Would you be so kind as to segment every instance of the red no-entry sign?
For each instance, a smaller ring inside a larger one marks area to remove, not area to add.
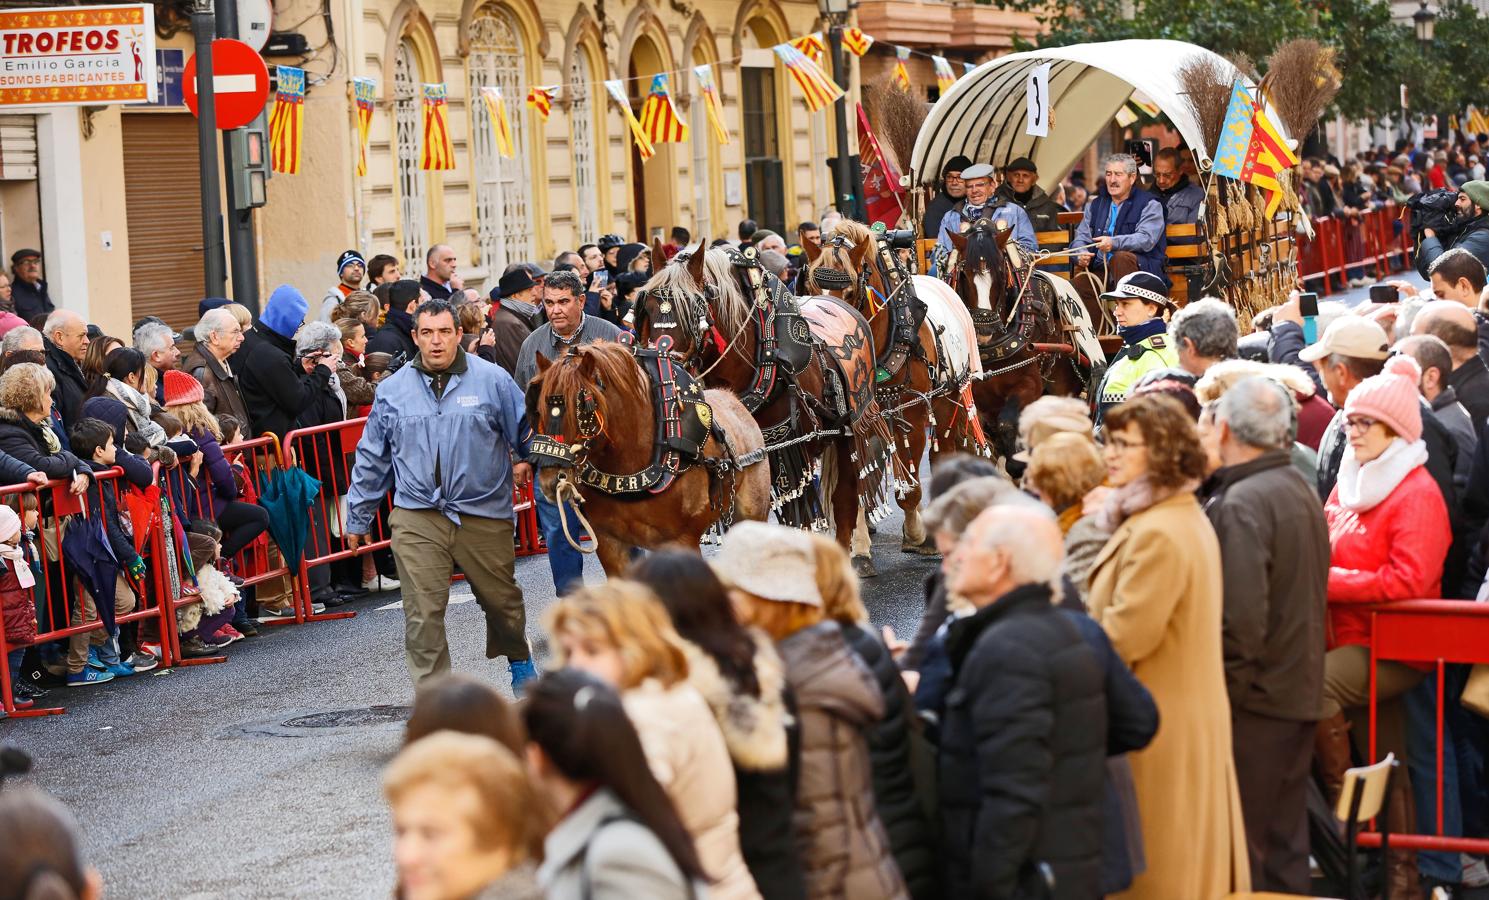
[[[216,128],[226,130],[242,127],[252,122],[265,106],[269,90],[269,78],[266,66],[259,53],[243,42],[231,39],[215,39],[212,44],[213,86]],[[197,89],[197,60],[194,54],[186,64],[182,78],[185,102],[194,115],[199,115]]]

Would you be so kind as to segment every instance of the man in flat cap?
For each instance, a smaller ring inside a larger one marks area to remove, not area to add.
[[[993,222],[1003,221],[1012,228],[1012,238],[1026,254],[1032,254],[1038,249],[1035,231],[1025,211],[1017,205],[994,198],[993,167],[987,164],[976,164],[962,171],[962,176],[966,189],[966,198],[943,217],[938,234],[937,255],[944,259],[952,250],[950,233],[959,233],[979,219],[987,219]]]
[[[12,301],[16,313],[28,322],[36,316],[53,312],[56,307],[48,292],[47,283],[42,277],[41,253],[33,249],[21,249],[13,253],[11,259],[13,276],[12,289]]]
[[[994,194],[995,201],[1015,204],[1024,210],[1036,232],[1056,230],[1060,227],[1058,217],[1062,209],[1038,184],[1038,172],[1034,162],[1027,157],[1020,157],[1011,161],[1004,169],[1004,181]]]

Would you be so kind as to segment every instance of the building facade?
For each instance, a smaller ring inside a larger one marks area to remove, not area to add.
[[[288,282],[314,298],[335,282],[334,260],[346,248],[396,255],[415,276],[433,243],[452,245],[467,285],[487,289],[513,261],[551,262],[555,253],[611,233],[645,241],[680,224],[698,238],[730,237],[744,217],[788,232],[831,206],[833,192],[828,159],[836,153],[830,109],[812,113],[770,47],[821,28],[817,3],[795,0],[342,0],[283,0],[274,6],[273,31],[301,35],[308,49],[303,55],[266,57],[268,64],[300,65],[308,73],[301,172],[270,179],[267,204],[255,212],[260,291]],[[141,315],[158,314],[177,327],[195,322],[203,268],[195,118],[179,103],[179,64],[191,55],[191,38],[175,2],[157,4],[164,80],[177,79],[154,107],[60,108],[0,119],[0,250],[40,244],[53,295],[117,335]],[[959,62],[1006,52],[1015,29],[1035,27],[1031,17],[1008,25],[1008,13],[961,2],[871,0],[859,6],[860,25],[881,44],[853,65],[849,88],[894,64],[888,41],[924,48],[959,46]],[[667,73],[678,113],[692,131],[686,143],[658,144],[654,158],[641,162],[619,105],[602,84],[620,78],[636,111],[657,73]],[[444,83],[456,167],[449,171],[422,171],[421,84]],[[365,175],[357,176],[358,141],[351,78],[361,76],[378,84]],[[713,63],[731,142],[714,139],[692,69]],[[480,90],[499,86],[517,153],[510,159],[498,154]],[[524,100],[533,85],[559,86],[546,124]],[[936,81],[928,60],[916,58],[911,70],[916,92],[929,100]],[[23,146],[6,154],[18,132],[35,135],[29,170]]]

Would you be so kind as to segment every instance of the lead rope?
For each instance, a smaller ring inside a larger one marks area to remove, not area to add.
[[[596,532],[580,510],[583,499],[577,486],[561,472],[555,485],[555,502],[557,506],[562,530],[565,538],[572,548],[584,554],[592,554],[596,552],[598,539]],[[587,548],[572,536],[569,526],[567,513],[566,494],[572,496],[574,514],[583,528],[594,540],[595,545]]]

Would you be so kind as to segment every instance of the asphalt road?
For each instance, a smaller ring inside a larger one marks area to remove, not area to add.
[[[89,858],[100,869],[109,896],[131,898],[195,898],[388,897],[393,884],[390,823],[380,794],[379,773],[398,747],[411,690],[402,655],[403,620],[394,593],[356,602],[356,618],[261,629],[261,636],[229,647],[227,663],[147,673],[93,688],[55,689],[46,700],[65,703],[66,715],[0,722],[0,741],[16,744],[35,757],[35,771],[26,779],[61,798],[80,819]],[[874,546],[880,576],[864,582],[865,599],[874,621],[912,635],[922,605],[921,580],[936,561],[899,552],[899,511],[881,525]],[[481,613],[464,584],[457,584],[447,618],[454,667],[510,690],[505,661],[484,660]],[[554,599],[545,556],[518,560],[517,569],[541,663],[550,654],[540,641],[542,612]],[[588,560],[586,577],[592,583],[604,578],[596,561]]]

